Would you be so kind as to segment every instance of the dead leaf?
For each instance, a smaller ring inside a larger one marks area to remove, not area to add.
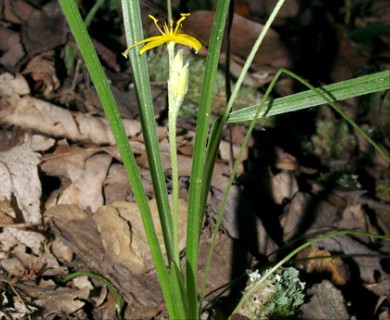
[[[55,63],[54,58],[54,54],[53,50],[48,52],[45,52],[32,58],[28,63],[25,68],[22,72],[23,75],[29,75],[36,82],[35,87],[43,90],[45,97],[49,97],[53,90],[58,89],[60,85],[60,83],[56,75]]]
[[[47,223],[49,222],[47,221],[53,218],[57,218],[60,219],[62,223],[67,223],[73,221],[83,220],[88,218],[88,215],[76,205],[72,204],[68,205],[60,205],[54,206],[45,211],[44,216],[44,222]]]
[[[251,68],[252,72],[248,74],[252,79],[245,78],[252,86],[257,87],[261,86],[268,82],[272,79],[274,73],[281,67],[287,67],[291,65],[290,57],[286,48],[281,41],[277,32],[271,28],[268,31],[261,48],[256,54]],[[238,77],[240,70],[238,66],[237,61],[241,61],[239,64],[243,65],[243,63],[247,58],[253,45],[264,26],[259,23],[235,14],[234,16],[231,36],[232,72],[234,76]],[[210,37],[211,32],[214,19],[214,12],[210,11],[204,11],[200,10],[192,13],[190,17],[183,22],[183,27],[192,31],[197,38],[207,41]],[[232,66],[234,61],[236,61],[236,67]],[[221,61],[223,62],[223,55]]]
[[[277,15],[274,23],[272,24],[279,26],[284,25],[290,19],[296,17],[299,12],[299,4],[297,0],[293,0],[285,2],[281,8]],[[266,0],[262,1],[252,0],[245,0],[249,7],[252,16],[259,17],[265,17],[270,15],[275,6],[277,1],[273,0]]]
[[[283,204],[287,200],[292,199],[294,195],[298,192],[299,188],[294,173],[291,171],[282,170],[280,173],[271,176],[270,187],[273,200],[276,204]]]
[[[206,292],[211,292],[215,289],[220,288],[225,284],[231,282],[232,277],[241,275],[241,272],[245,272],[245,270],[252,266],[255,260],[247,248],[248,247],[242,245],[242,241],[233,239],[224,233],[220,233],[217,238],[212,260],[211,267],[209,271],[208,280],[206,284]],[[211,230],[205,229],[201,235],[199,247],[198,275],[199,279],[203,278],[207,256],[209,252],[211,240]],[[234,285],[229,287],[225,293],[226,295],[234,294],[237,289]],[[216,296],[218,296],[218,290],[206,298],[211,301]],[[238,258],[235,260],[231,259],[234,255]]]
[[[101,240],[106,252],[106,259],[113,264],[120,264],[132,271],[132,273],[141,274],[153,268],[153,265],[149,247],[138,207],[136,203],[131,203],[122,201],[118,201],[108,206],[101,206],[93,216],[94,221],[101,236]],[[179,250],[184,249],[185,241],[187,206],[184,200],[179,199]],[[160,245],[163,247],[163,239],[156,202],[155,200],[150,200],[149,204]],[[164,255],[166,251],[162,248]]]
[[[49,138],[49,137],[37,134],[33,134],[31,138],[31,149],[34,151],[46,151],[55,145],[55,141],[53,138]]]
[[[231,148],[230,143],[222,140],[219,146],[219,150],[221,159],[227,162],[230,162],[231,158]],[[236,159],[238,155],[240,149],[240,145],[236,145],[234,144],[232,145],[233,151],[233,155],[234,159]],[[248,149],[246,148],[244,151],[242,158],[242,161],[245,161],[247,158],[248,153]]]
[[[336,223],[341,219],[341,213],[339,208],[325,201],[322,201],[306,193],[298,191],[295,195],[290,203],[285,207],[283,215],[283,237],[284,241],[290,241],[295,237],[300,235],[318,232],[320,230],[329,230],[329,228],[333,228]]]
[[[125,200],[129,200],[128,196],[132,193],[129,180],[125,169],[122,164],[114,163],[110,167],[106,178],[104,182],[104,197],[106,203],[113,203],[114,201]]]
[[[5,114],[5,110],[11,106],[17,105],[22,95],[28,95],[30,92],[29,86],[27,82],[24,77],[19,74],[13,75],[9,73],[2,73],[0,76],[0,121]]]
[[[345,285],[350,277],[350,273],[348,267],[341,258],[337,257],[332,257],[332,254],[328,250],[321,249],[316,246],[311,246],[306,248],[297,254],[296,259],[299,260],[304,260],[302,261],[298,261],[294,264],[297,268],[304,269],[307,273],[318,272],[318,273],[327,272],[331,274],[331,278],[333,283],[337,285]]]
[[[4,66],[7,69],[15,68],[18,62],[22,59],[25,54],[23,47],[20,40],[20,34],[14,31],[7,28],[0,27],[0,37],[2,40],[0,44],[0,49],[2,53],[0,60],[0,64]]]
[[[16,215],[14,210],[9,200],[7,199],[2,199],[4,200],[0,200],[0,224],[1,226],[14,224],[15,222]]]
[[[74,252],[74,257],[72,264],[76,270],[87,270],[105,275],[106,279],[110,281],[119,291],[129,305],[128,309],[135,312],[130,312],[131,317],[143,314],[133,311],[142,306],[155,306],[161,303],[163,300],[158,281],[155,272],[149,272],[138,276],[131,272],[127,267],[122,264],[113,264],[110,259],[106,259],[106,252],[101,240],[101,236],[91,215],[84,213],[77,213],[78,210],[66,210],[66,206],[60,206],[51,208],[44,213],[45,218],[45,222],[50,224],[50,228],[54,233],[56,238],[62,242]],[[68,215],[74,215],[76,219],[72,221],[68,219]]]
[[[332,66],[331,75],[334,82],[337,82],[352,78],[357,69],[367,64],[370,58],[370,52],[363,47],[358,45],[351,40],[347,35],[348,31],[346,26],[335,21],[331,21],[333,25],[337,39],[338,46],[338,50],[335,61]]]
[[[298,163],[296,158],[279,147],[275,147],[275,157],[276,157],[274,166],[278,169],[283,170],[293,171],[298,169],[299,167]]]
[[[324,319],[331,320],[350,319],[349,315],[346,308],[344,298],[340,291],[328,280],[324,280],[320,283],[315,285],[307,291],[307,295],[311,297],[310,301],[304,304],[300,307],[300,311],[303,313],[299,318],[306,320],[317,320]]]
[[[330,251],[338,252],[342,252],[353,257],[353,259],[358,267],[362,281],[369,283],[373,283],[387,278],[388,274],[382,266],[382,259],[375,250],[372,249],[367,245],[363,243],[358,239],[354,239],[354,237],[345,235],[346,236],[338,236],[324,240],[317,244]]]
[[[374,293],[379,296],[384,296],[388,298],[386,299],[390,299],[390,279],[383,279],[385,280],[376,283],[366,284],[365,286],[366,288]]]
[[[28,141],[23,144],[15,147],[8,151],[0,153],[0,199],[6,199],[10,201],[14,196],[16,201],[14,210],[21,212],[22,216],[17,218],[18,222],[27,222],[35,225],[41,223],[40,203],[41,191],[41,184],[38,175],[38,171],[39,155],[31,150]]]
[[[11,283],[6,280],[2,280],[2,287],[0,306],[0,319],[29,319],[31,314],[32,314],[39,309],[30,305],[25,301],[23,299],[18,293],[16,288]],[[4,283],[7,285],[3,285]]]
[[[350,214],[341,211],[339,207],[334,206],[327,202],[311,196],[302,192],[298,192],[290,203],[285,207],[284,220],[284,241],[289,241],[299,236],[329,232],[331,230],[339,230],[352,220]],[[359,269],[361,279],[368,283],[372,283],[376,282],[378,278],[383,279],[387,274],[381,264],[381,260],[376,251],[370,248],[372,244],[370,239],[366,237],[359,237],[344,235],[346,236],[338,236],[321,241],[318,245],[329,251],[343,253],[348,255],[352,255]],[[361,230],[366,230],[366,225],[360,225]],[[357,220],[354,217],[352,222],[356,225]]]
[[[59,261],[68,263],[72,261],[74,256],[73,252],[70,248],[60,241],[56,239],[51,243],[51,250],[54,255]]]
[[[16,229],[11,227],[6,227],[0,234],[0,238],[2,258],[0,262],[1,267],[7,272],[9,276],[15,276],[23,278],[29,278],[31,274],[52,275],[57,275],[63,271],[63,268],[59,266],[57,261],[45,247],[46,238],[40,233],[33,231]]]
[[[81,289],[67,288],[61,288],[61,287],[54,290],[46,289],[42,289],[41,293],[37,299],[34,299],[34,304],[39,306],[51,312],[64,312],[67,314],[71,314],[82,308],[85,304],[84,300],[85,301],[88,297],[90,292],[89,288],[85,287]]]
[[[103,153],[99,153],[100,149],[95,146],[88,148],[82,148],[75,146],[70,147],[62,143],[53,154],[44,157],[41,167],[46,174],[58,176],[62,178],[64,183],[62,184],[60,192],[55,194],[55,199],[49,199],[48,205],[63,204],[75,204],[84,209],[90,208],[93,211],[103,204],[102,186],[112,159],[111,155]],[[64,181],[70,181],[67,183]]]
[[[237,186],[233,185],[229,193],[221,224],[221,230],[224,230],[228,235],[234,239],[238,239],[241,241],[247,242],[255,247],[257,252],[266,256],[274,252],[279,247],[269,235],[261,220],[257,217],[252,208],[249,207],[242,198],[241,189]],[[228,178],[221,175],[217,171],[213,178],[210,201],[211,217],[215,218],[219,212],[221,203],[228,179]]]
[[[50,136],[66,138],[76,142],[92,142],[97,144],[110,145],[116,144],[106,118],[92,116],[89,114],[84,114],[70,111],[56,106],[47,102],[27,96],[25,97],[20,97],[14,94],[4,102],[5,104],[0,111],[0,124],[16,125],[26,129],[33,130]],[[137,135],[141,129],[139,121],[125,119],[123,122],[128,137]],[[4,101],[1,101],[2,106]]]
[[[25,21],[21,26],[21,35],[23,43],[28,55],[31,57],[43,52],[49,51],[65,43],[67,35],[67,28],[64,16],[60,7],[59,3],[55,1],[51,1],[42,7],[42,10],[34,10],[27,16],[21,18]]]

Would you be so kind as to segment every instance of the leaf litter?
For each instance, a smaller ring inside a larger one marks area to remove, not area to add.
[[[13,319],[36,318],[110,319],[115,317],[114,298],[100,282],[84,277],[76,278],[65,286],[58,280],[73,271],[92,271],[104,277],[112,283],[126,303],[124,318],[164,317],[164,305],[133,195],[111,133],[84,69],[70,79],[61,67],[63,45],[72,41],[56,1],[35,1],[35,6],[22,0],[3,4],[2,19],[8,23],[1,26],[2,44],[0,83],[0,293],[0,316]],[[306,140],[314,144],[303,152],[289,145],[277,136],[278,124],[275,120],[264,132],[259,130],[254,134],[239,171],[239,179],[232,189],[222,223],[207,289],[211,291],[245,273],[248,268],[277,260],[283,248],[301,237],[341,228],[390,235],[389,210],[388,166],[376,155],[367,168],[354,169],[356,154],[367,152],[367,145],[356,135],[357,144],[344,144],[339,153],[331,153],[341,146],[319,131]],[[301,319],[385,318],[389,316],[389,274],[388,265],[389,243],[364,237],[343,236],[323,241],[301,252],[294,263],[309,285],[307,302],[301,307]],[[94,40],[104,61],[124,118],[126,131],[135,154],[154,218],[157,213],[140,124],[137,119],[134,91],[127,87],[131,79],[116,60],[117,54],[96,34]],[[292,36],[288,42],[281,31],[293,17],[300,17],[301,28],[315,19],[316,11],[308,9],[304,16],[296,1],[291,1],[267,37],[264,50],[259,53],[245,83],[257,89],[268,83],[278,68],[298,65],[290,49],[298,39]],[[261,4],[247,0],[238,4],[232,35],[231,69],[233,79],[238,74],[263,18],[272,6],[269,0]],[[202,234],[199,273],[203,274],[210,234],[230,171],[230,138],[227,130],[222,141],[209,196],[204,230]],[[381,52],[374,57],[371,51],[340,36],[346,27],[340,23],[330,19],[329,26],[341,44],[331,71],[332,81],[350,78],[375,59],[381,63]],[[178,142],[180,181],[180,240],[185,240],[185,220],[194,131],[193,120],[185,115],[179,120]],[[153,83],[152,90],[157,102],[156,118],[161,124],[158,131],[165,174],[170,188],[170,166],[167,135],[164,119],[165,95],[163,86]],[[210,32],[212,11],[195,11],[185,26],[206,40]],[[238,281],[228,289],[209,312],[210,317],[224,314],[227,305],[245,289],[245,282]],[[246,131],[244,126],[233,126],[233,156],[237,152]],[[357,171],[368,180],[379,182],[374,187],[363,179],[359,189],[347,175]],[[382,23],[387,20],[380,15],[363,13],[355,22],[362,25],[371,19]],[[318,112],[317,126],[336,120],[328,111]],[[292,92],[291,82],[284,79],[278,85],[278,93]],[[320,158],[318,162],[308,161],[303,154],[311,150],[324,150],[310,155]],[[347,102],[352,112],[363,105],[364,99]],[[364,310],[354,291],[369,303]],[[345,142],[356,134],[345,129]],[[321,176],[325,166],[332,175]],[[206,298],[212,303],[215,293]],[[328,11],[328,18],[337,14]],[[370,115],[366,125],[373,123]],[[372,6],[384,5],[384,0]]]

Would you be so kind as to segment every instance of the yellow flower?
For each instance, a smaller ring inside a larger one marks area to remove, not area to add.
[[[163,28],[162,30],[158,24],[158,20],[154,16],[150,15],[149,16],[154,22],[161,35],[149,37],[134,44],[125,50],[122,54],[123,56],[127,57],[128,52],[135,47],[141,44],[146,43],[139,51],[141,55],[145,52],[163,44],[172,41],[184,45],[191,47],[197,52],[201,49],[202,45],[195,37],[180,32],[181,30],[182,23],[190,14],[186,14],[182,13],[180,19],[176,22],[176,26],[173,28],[173,21],[170,22],[168,27],[167,23],[163,23]]]

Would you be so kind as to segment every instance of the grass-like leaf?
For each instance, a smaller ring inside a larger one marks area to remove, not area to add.
[[[384,71],[375,73],[321,87],[317,89],[328,97],[333,102],[384,90],[390,89],[390,71]],[[322,96],[311,90],[303,91],[289,96],[267,101],[264,107],[257,118],[262,118],[300,110],[317,106],[328,103]],[[251,121],[255,115],[258,105],[254,105],[237,111],[231,112],[226,123],[237,123]]]

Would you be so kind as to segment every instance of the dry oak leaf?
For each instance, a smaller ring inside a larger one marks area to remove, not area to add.
[[[141,274],[153,269],[153,264],[147,239],[145,233],[138,205],[137,204],[123,201],[118,201],[108,206],[102,206],[94,213],[93,218],[99,231],[105,252],[105,259],[113,264],[116,264],[124,266],[136,274]],[[185,237],[186,229],[187,204],[184,200],[179,199],[179,250],[184,249],[186,236]],[[159,220],[157,205],[155,199],[151,199],[149,204],[159,243],[163,247],[163,239],[161,227]],[[165,254],[164,248],[162,253]]]
[[[310,320],[321,320],[325,319],[330,320],[351,319],[346,308],[346,304],[344,298],[342,294],[331,282],[327,280],[323,280],[321,283],[313,285],[307,292],[307,295],[311,297],[310,301],[304,304],[299,308],[302,313],[299,319]]]
[[[348,268],[341,258],[337,257],[332,257],[332,254],[328,250],[321,249],[316,246],[311,246],[306,248],[297,254],[296,259],[298,260],[302,259],[303,260],[295,262],[295,266],[300,269],[305,269],[305,271],[309,273],[316,272],[322,273],[323,272],[327,272],[331,274],[331,278],[333,282],[337,285],[345,285],[350,277],[350,273]]]
[[[109,151],[109,148],[103,148],[93,145],[87,146],[83,148],[76,146],[70,146],[62,140],[53,154],[47,155],[42,158],[41,168],[47,175],[60,176],[62,184],[60,191],[56,190],[46,203],[46,207],[61,204],[76,204],[82,209],[90,209],[95,212],[99,206],[103,205],[104,200],[102,187],[112,160],[112,156],[103,151]]]
[[[111,145],[115,144],[115,140],[106,118],[93,116],[89,114],[70,111],[44,101],[26,95],[29,93],[28,85],[24,78],[20,76],[13,77],[11,74],[0,75],[0,124],[13,125],[54,137],[62,137],[77,142],[90,142],[98,144]],[[139,134],[141,130],[141,126],[139,121],[124,119],[123,122],[128,137],[133,137]]]
[[[22,72],[23,75],[30,75],[39,87],[42,87],[45,97],[49,97],[52,91],[59,88],[60,82],[56,75],[55,63],[54,58],[54,51],[45,52],[34,57],[30,60],[25,68]]]
[[[0,200],[6,199],[10,201],[14,196],[18,207],[13,209],[22,212],[22,219],[25,221],[17,221],[22,222],[30,223],[34,225],[41,223],[40,203],[41,191],[41,185],[38,173],[39,155],[31,149],[27,141],[23,144],[15,147],[8,151],[0,153]]]
[[[67,314],[71,314],[82,308],[85,304],[84,300],[88,299],[91,290],[87,287],[83,287],[82,289],[64,288],[61,287],[54,290],[43,288],[41,294],[37,298],[33,300],[34,304],[39,306],[50,312],[64,312]]]
[[[1,269],[6,271],[10,275],[18,277],[28,277],[29,274],[34,274],[39,273],[42,275],[57,275],[63,272],[63,267],[60,267],[57,261],[47,248],[45,248],[46,239],[41,233],[28,230],[21,230],[14,228],[4,228],[3,232],[0,233],[0,241],[1,245],[0,252],[0,263]]]
[[[29,86],[27,82],[24,77],[19,74],[13,75],[9,73],[0,74],[0,121],[3,116],[7,114],[6,110],[10,108],[10,106],[17,105],[17,104],[23,95],[28,95],[30,92]]]

